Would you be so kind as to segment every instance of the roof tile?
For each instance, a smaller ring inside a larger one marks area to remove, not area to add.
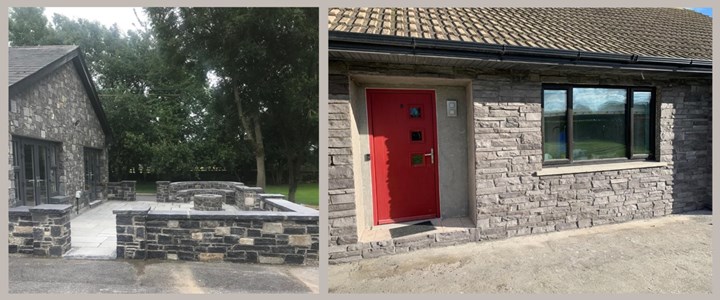
[[[404,8],[386,9],[332,8],[329,12],[329,29],[335,31],[354,31],[355,26],[367,26],[362,23],[344,22],[345,18],[362,18],[365,11],[377,12],[380,20],[391,21],[396,15],[406,28],[422,30],[417,35],[426,38],[445,40],[481,41],[509,45],[526,45],[535,47],[621,54],[640,54],[650,56],[712,59],[712,19],[690,10],[677,8]],[[396,35],[394,31],[383,31],[379,34]],[[433,26],[414,26],[419,24],[432,24]],[[346,24],[351,26],[332,26]]]

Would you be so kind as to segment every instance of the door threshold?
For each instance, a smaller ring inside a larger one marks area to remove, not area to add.
[[[472,220],[468,217],[454,217],[450,218],[436,218],[410,221],[398,223],[379,225],[360,231],[358,242],[370,242],[389,241],[394,240],[390,233],[390,229],[416,224],[429,221],[435,226],[435,230],[419,233],[422,234],[431,234],[447,232],[461,231],[476,227]]]

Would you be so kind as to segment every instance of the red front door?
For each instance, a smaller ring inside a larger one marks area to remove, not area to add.
[[[437,166],[438,161],[436,140],[435,95],[434,91],[422,90],[403,90],[367,89],[370,135],[370,140],[374,203],[374,220],[376,225],[381,224],[439,217]]]

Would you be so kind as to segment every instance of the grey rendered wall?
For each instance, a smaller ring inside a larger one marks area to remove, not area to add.
[[[105,144],[105,135],[91,105],[90,100],[72,63],[68,63],[37,83],[33,87],[16,95],[10,99],[9,125],[11,135],[16,135],[61,143],[58,162],[60,189],[61,194],[74,196],[75,191],[84,189],[84,166],[83,147],[102,149],[100,160],[101,182],[105,184],[108,180],[107,151]],[[14,194],[10,194],[9,206],[17,206]],[[14,186],[12,173],[10,173],[11,186]],[[76,126],[72,123],[76,120],[80,122]]]

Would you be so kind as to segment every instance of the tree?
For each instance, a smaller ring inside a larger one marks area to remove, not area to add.
[[[10,9],[9,16],[9,39],[13,46],[31,46],[45,44],[50,38],[52,33],[48,26],[48,19],[43,15],[44,11],[44,8],[29,7],[16,7]]]
[[[256,162],[256,185],[264,188],[266,184],[265,160],[266,154],[266,144],[263,126],[273,109],[290,103],[286,96],[291,94],[291,90],[299,91],[287,79],[301,70],[308,71],[302,64],[306,51],[317,58],[317,9],[285,8],[146,8],[161,45],[170,60],[198,62],[219,76],[219,87],[230,90],[239,121],[243,131],[243,138],[252,146]],[[317,97],[309,99],[317,106]],[[294,140],[286,142],[295,144]],[[318,71],[316,66],[313,73]]]

